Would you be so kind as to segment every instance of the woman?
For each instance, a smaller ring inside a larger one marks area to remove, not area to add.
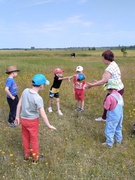
[[[105,70],[101,80],[92,82],[93,83],[88,83],[87,88],[90,88],[95,86],[99,86],[104,84],[108,82],[109,79],[113,79],[116,80],[119,85],[118,87],[118,91],[122,96],[124,92],[124,86],[121,79],[121,73],[119,67],[115,61],[114,60],[114,55],[112,51],[110,50],[106,50],[106,51],[102,53],[102,57],[103,61],[107,66],[107,68]],[[106,119],[106,112],[107,112],[104,108],[104,111],[102,117],[97,118],[94,120],[99,121],[105,121]],[[106,96],[107,97],[109,94],[106,95]]]

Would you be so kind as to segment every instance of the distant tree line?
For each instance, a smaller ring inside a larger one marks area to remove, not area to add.
[[[90,50],[94,51],[92,50],[104,49],[119,50],[123,49],[122,50],[122,51],[126,49],[127,50],[135,50],[135,45],[127,46],[122,46],[118,45],[120,46],[110,46],[96,47],[74,47],[60,48],[37,48],[33,46],[29,48],[0,48],[0,50],[50,50],[48,51],[55,50],[64,50],[62,49],[67,50],[81,50],[84,51],[82,50],[86,51],[84,50],[92,51]]]

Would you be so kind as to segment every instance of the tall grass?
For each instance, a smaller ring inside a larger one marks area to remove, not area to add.
[[[40,93],[44,100],[46,112],[50,122],[52,124],[57,128],[57,131],[49,131],[41,119],[40,124],[39,138],[40,152],[46,159],[34,166],[31,162],[23,162],[23,151],[21,135],[21,126],[14,128],[8,127],[7,122],[8,113],[9,109],[6,100],[6,96],[4,91],[5,81],[7,77],[5,70],[8,65],[15,65],[21,70],[16,78],[19,89],[19,97],[25,88],[31,86],[31,79],[35,73],[43,73],[52,84],[53,78],[53,69],[59,67],[64,69],[64,76],[74,75],[76,66],[81,65],[84,67],[84,72],[87,78],[87,81],[90,82],[94,79],[100,79],[106,66],[103,63],[101,57],[102,51],[76,51],[76,58],[70,58],[71,51],[0,51],[0,75],[1,79],[0,84],[0,92],[1,96],[0,101],[0,162],[0,179],[7,180],[57,180],[106,180],[110,179],[123,180],[135,180],[135,158],[134,154],[135,144],[135,137],[131,127],[135,122],[135,101],[134,86],[135,78],[134,74],[135,56],[135,51],[129,51],[127,57],[123,58],[121,51],[114,51],[116,61],[120,66],[122,73],[123,81],[125,85],[124,101],[125,101],[124,111],[123,134],[123,141],[120,147],[115,146],[112,148],[105,148],[101,145],[105,140],[104,134],[105,122],[96,122],[94,119],[102,114],[102,107],[104,98],[106,93],[102,87],[96,87],[85,91],[85,112],[80,114],[74,111],[76,104],[73,93],[72,82],[63,81],[60,89],[61,109],[65,116],[58,116],[56,112],[56,103],[54,98],[53,107],[53,113],[48,115],[47,108],[49,97],[49,90],[50,86],[46,86],[44,90]]]

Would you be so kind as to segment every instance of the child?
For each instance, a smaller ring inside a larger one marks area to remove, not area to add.
[[[63,77],[62,72],[63,74],[63,70],[59,68],[55,68],[57,69],[54,69],[54,79],[53,84],[50,89],[50,93],[49,96],[50,98],[48,108],[48,112],[51,112],[49,113],[53,112],[52,109],[52,105],[53,97],[57,98],[56,99],[57,108],[57,112],[59,115],[63,115],[62,111],[61,113],[60,104],[59,91],[62,81],[63,80],[67,80],[68,78],[69,82],[71,77],[72,79],[72,76],[70,77],[71,76],[67,77]]]
[[[107,84],[105,85],[105,89],[109,91],[107,92],[111,95],[108,95],[105,102],[104,103],[104,107],[107,111],[106,125],[105,130],[106,142],[103,143],[104,146],[113,146],[115,140],[118,144],[120,144],[122,140],[122,130],[123,112],[123,108],[124,104],[122,96],[118,93],[118,84],[115,80],[111,79],[109,79]]]
[[[25,89],[22,94],[17,107],[16,121],[16,125],[19,125],[20,123],[20,118],[21,116],[22,131],[22,135],[24,151],[24,160],[28,160],[30,156],[30,149],[32,149],[32,153],[33,163],[37,163],[41,156],[39,156],[38,134],[39,124],[39,114],[40,114],[45,123],[48,127],[50,129],[56,130],[56,128],[50,124],[46,115],[44,108],[43,100],[41,96],[37,93],[45,88],[43,87],[47,84],[49,84],[49,82],[43,74],[36,74],[32,79],[32,86],[30,89],[28,88]],[[31,148],[30,146],[31,144]]]
[[[15,119],[16,114],[16,110],[18,102],[18,88],[16,83],[14,79],[18,74],[19,70],[15,67],[17,66],[9,66],[6,70],[6,74],[8,74],[8,78],[6,80],[5,87],[5,91],[7,95],[6,94],[7,98],[7,101],[10,109],[8,121],[8,125],[11,127],[15,127],[14,121]]]
[[[83,67],[81,66],[77,66],[76,70],[77,74],[74,76],[73,82],[74,88],[75,98],[77,101],[77,106],[76,110],[80,112],[83,112],[84,110],[84,91],[86,84],[86,79],[83,73]]]

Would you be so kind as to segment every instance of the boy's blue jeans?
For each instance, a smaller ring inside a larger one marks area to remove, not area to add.
[[[15,118],[16,114],[16,112],[18,101],[18,96],[16,95],[14,100],[10,99],[12,98],[7,98],[7,101],[10,109],[8,121],[10,123],[14,123]]]
[[[105,133],[106,137],[106,142],[109,146],[113,146],[114,142],[114,141],[120,144],[122,140],[122,120],[121,118],[118,122],[116,121],[112,122],[114,121],[106,121]]]

